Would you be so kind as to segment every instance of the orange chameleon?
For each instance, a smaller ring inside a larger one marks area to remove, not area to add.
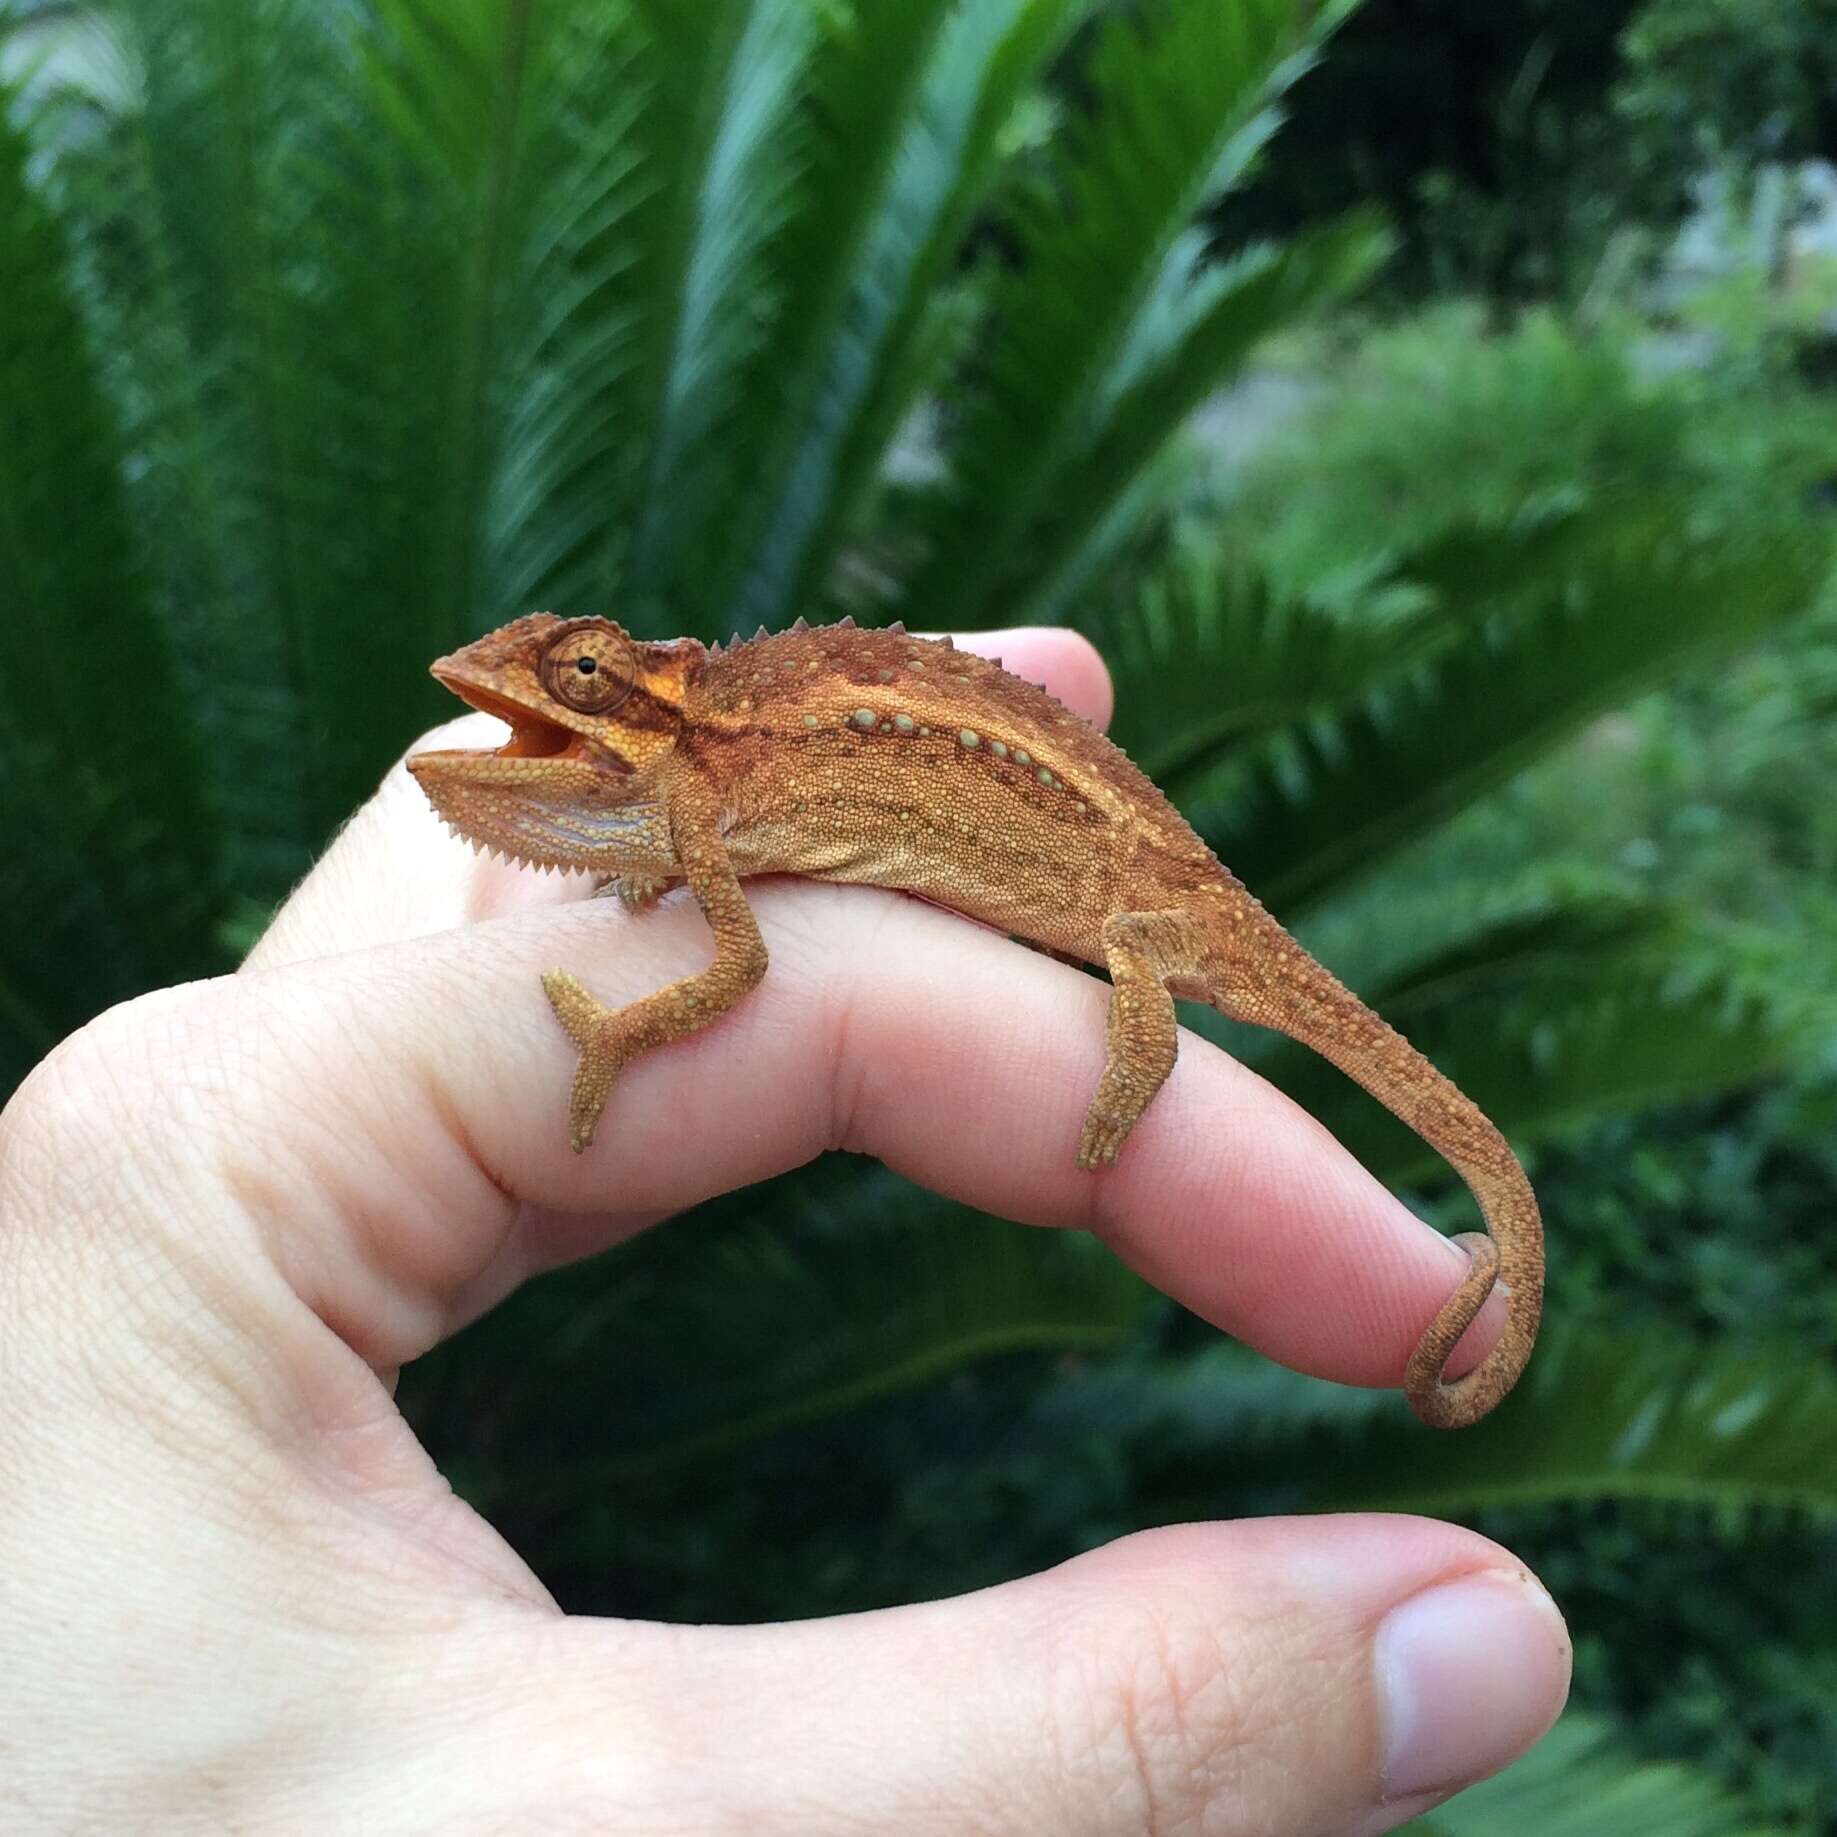
[[[1173,1067],[1177,1051],[1176,996],[1293,1036],[1347,1073],[1447,1159],[1471,1188],[1491,1233],[1458,1237],[1473,1259],[1468,1275],[1427,1328],[1409,1361],[1404,1384],[1412,1408],[1431,1426],[1462,1427],[1483,1417],[1513,1386],[1535,1343],[1543,1290],[1542,1230],[1535,1197],[1508,1143],[1469,1099],[1313,958],[1263,908],[1120,749],[1037,687],[950,643],[838,623],[709,648],[692,639],[642,644],[609,620],[525,616],[434,663],[433,674],[469,704],[509,723],[513,735],[501,749],[425,751],[407,762],[437,811],[463,837],[529,865],[597,872],[634,908],[685,881],[713,930],[715,957],[709,968],[614,1011],[563,970],[547,973],[543,988],[580,1054],[571,1100],[572,1147],[585,1150],[621,1069],[641,1052],[691,1033],[724,1013],[764,977],[768,955],[741,884],[746,875],[782,873],[908,890],[1057,954],[1108,968],[1113,986],[1104,1070],[1086,1116],[1076,1158],[1086,1169],[1109,1163]],[[1441,1370],[1499,1276],[1508,1286],[1508,1323],[1490,1354],[1467,1375],[1444,1383]]]

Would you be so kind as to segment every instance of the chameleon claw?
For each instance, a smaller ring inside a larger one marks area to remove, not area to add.
[[[621,874],[609,877],[595,889],[595,897],[616,897],[627,910],[635,912],[645,910],[657,903],[671,883],[665,878],[639,874]]]

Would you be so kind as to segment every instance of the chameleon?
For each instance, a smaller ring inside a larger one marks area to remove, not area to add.
[[[569,1106],[571,1147],[586,1150],[622,1069],[640,1054],[709,1025],[762,981],[768,954],[742,882],[769,872],[906,890],[1064,959],[1105,968],[1111,982],[1105,1061],[1075,1152],[1080,1168],[1108,1166],[1176,1063],[1178,997],[1289,1035],[1337,1066],[1415,1131],[1467,1182],[1489,1231],[1458,1236],[1469,1267],[1408,1358],[1403,1388],[1416,1414],[1433,1427],[1464,1427],[1485,1415],[1514,1384],[1534,1346],[1544,1288],[1542,1226],[1533,1190],[1507,1141],[1468,1097],[1309,954],[1235,877],[1126,753],[1043,690],[949,641],[843,621],[709,646],[691,638],[640,642],[611,619],[525,615],[431,664],[432,675],[467,703],[509,724],[510,740],[495,749],[423,750],[406,762],[439,816],[463,839],[524,866],[591,872],[634,909],[685,883],[714,935],[710,966],[625,1006],[609,1009],[563,968],[542,976],[549,1004],[579,1053]],[[1507,1324],[1476,1367],[1450,1381],[1443,1367],[1497,1282],[1505,1285]]]

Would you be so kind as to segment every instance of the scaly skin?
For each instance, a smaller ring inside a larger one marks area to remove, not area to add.
[[[1286,1033],[1327,1058],[1405,1121],[1466,1179],[1492,1234],[1462,1236],[1473,1265],[1411,1355],[1404,1384],[1414,1410],[1432,1426],[1461,1427],[1482,1417],[1512,1386],[1532,1350],[1542,1305],[1543,1242],[1536,1200],[1508,1144],[1469,1099],[1300,947],[1211,853],[1163,795],[1111,742],[1040,690],[980,658],[903,632],[804,626],[720,650],[689,640],[639,644],[609,621],[526,616],[433,664],[433,674],[470,704],[510,722],[513,739],[499,751],[432,751],[408,762],[436,809],[461,836],[528,864],[596,872],[633,907],[684,881],[710,923],[716,951],[708,969],[613,1011],[562,970],[544,976],[549,1001],[581,1053],[571,1101],[572,1147],[586,1149],[621,1069],[640,1053],[707,1025],[761,980],[768,957],[740,882],[749,874],[786,873],[908,890],[1071,959],[1107,966],[1113,985],[1105,1066],[1078,1144],[1079,1166],[1108,1165],[1176,1061],[1176,996]],[[1461,1379],[1442,1382],[1444,1364],[1498,1278],[1508,1285],[1508,1323],[1490,1355]]]

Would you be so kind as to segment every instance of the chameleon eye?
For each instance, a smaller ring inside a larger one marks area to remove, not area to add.
[[[587,714],[606,714],[629,695],[635,676],[635,658],[628,640],[614,628],[594,622],[565,630],[553,643],[543,659],[541,674],[546,690],[570,709]]]

